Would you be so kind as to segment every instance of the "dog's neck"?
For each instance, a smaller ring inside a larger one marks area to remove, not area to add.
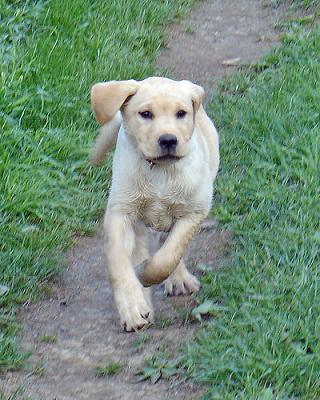
[[[149,164],[150,165],[150,169],[152,169],[153,168],[155,164],[152,160],[146,159],[146,160]]]

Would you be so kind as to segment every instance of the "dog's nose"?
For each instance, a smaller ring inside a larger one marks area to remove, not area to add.
[[[175,135],[169,134],[164,134],[163,136],[162,134],[158,140],[158,142],[162,150],[175,150],[177,145],[177,138]]]

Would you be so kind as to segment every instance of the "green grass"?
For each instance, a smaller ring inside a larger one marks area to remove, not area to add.
[[[143,366],[134,374],[137,376],[137,382],[148,380],[153,384],[157,383],[161,379],[171,379],[175,375],[179,374],[179,360],[172,361],[168,361],[168,354],[161,355],[160,353],[144,360]]]
[[[90,109],[89,93],[92,83],[102,80],[135,78],[141,79],[153,73],[153,62],[157,51],[163,42],[163,23],[171,21],[187,9],[193,0],[163,1],[118,0],[102,1],[77,0],[63,3],[59,0],[38,1],[0,0],[0,228],[0,284],[2,288],[0,299],[0,371],[16,368],[23,362],[25,354],[17,353],[15,339],[17,328],[14,317],[16,309],[35,293],[34,289],[40,281],[46,279],[56,272],[63,264],[61,254],[71,245],[74,235],[92,232],[101,216],[104,207],[110,171],[110,162],[104,168],[93,170],[88,164],[88,154],[96,129]]]
[[[166,328],[172,325],[173,324],[173,320],[171,318],[167,317],[164,315],[159,315],[161,316],[157,317],[155,324],[156,327],[162,329]]]
[[[208,300],[224,308],[198,334],[186,353],[185,365],[191,377],[209,386],[205,399],[278,399],[320,399],[320,294],[319,290],[320,262],[320,29],[318,25],[309,34],[297,29],[284,37],[282,46],[266,59],[267,68],[258,74],[244,74],[224,82],[220,92],[210,107],[210,113],[221,134],[221,172],[217,182],[217,204],[213,211],[223,227],[234,231],[236,238],[232,264],[204,277],[200,301]]]
[[[319,7],[320,5],[319,0],[273,0],[273,1],[275,5],[284,4],[288,6],[292,9],[295,10],[299,9],[301,10],[306,9],[307,11],[311,9],[318,9],[319,11]]]
[[[57,336],[55,335],[44,335],[40,337],[40,342],[53,344],[57,342]]]
[[[106,365],[101,366],[97,366],[95,369],[95,375],[100,378],[108,376],[112,376],[118,374],[124,369],[124,365],[122,363],[115,361],[112,362]]]
[[[306,8],[319,7],[319,0],[291,0],[291,1],[295,6],[302,7]]]
[[[149,334],[147,333],[149,332],[139,332],[136,337],[133,341],[132,343],[133,347],[138,348],[143,348],[144,345],[148,343],[151,339]]]
[[[21,396],[22,392],[23,392],[21,388],[20,388],[17,390],[12,394],[8,396],[0,392],[0,400],[21,400]],[[29,400],[27,399],[22,399],[25,400]]]

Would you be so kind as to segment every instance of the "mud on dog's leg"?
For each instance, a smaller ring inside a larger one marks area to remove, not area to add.
[[[107,259],[109,277],[112,286],[115,303],[119,313],[122,326],[126,331],[139,330],[151,322],[152,316],[152,310],[145,298],[142,285],[136,277],[132,263],[131,258],[135,245],[136,239],[132,221],[127,215],[111,212],[107,209],[104,222],[105,242],[105,251]]]

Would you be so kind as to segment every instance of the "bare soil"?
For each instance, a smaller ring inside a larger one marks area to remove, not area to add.
[[[195,399],[202,393],[202,389],[190,383],[173,379],[169,381],[161,380],[155,385],[148,382],[136,383],[135,373],[147,358],[157,351],[176,354],[193,336],[199,324],[188,320],[187,316],[194,306],[194,301],[190,296],[165,298],[161,286],[154,289],[155,325],[142,334],[127,334],[121,331],[117,314],[113,305],[111,288],[106,277],[106,268],[102,248],[102,235],[99,231],[95,237],[81,237],[67,257],[68,267],[60,277],[46,289],[45,298],[33,304],[26,304],[19,313],[23,326],[21,341],[23,349],[33,351],[27,369],[0,375],[0,390],[8,397],[19,387],[24,387],[24,395],[34,399],[53,400],[90,399],[94,400],[139,399],[161,400],[170,399]],[[221,77],[235,70],[237,63],[248,63],[256,61],[276,43],[277,35],[274,29],[278,16],[274,10],[258,0],[216,0],[212,1],[199,1],[189,16],[179,24],[169,27],[168,47],[162,50],[158,59],[158,69],[170,71],[169,76],[179,79],[188,79],[201,84],[209,91]],[[232,239],[230,232],[223,232],[214,224],[209,229],[202,232],[194,239],[186,258],[187,264],[198,274],[202,273],[193,267],[201,262],[215,268],[227,256],[229,244]],[[125,368],[113,376],[98,378],[95,374],[95,367],[119,361]]]
[[[169,39],[167,48],[162,51],[158,58],[158,66],[169,72],[174,79],[188,79],[202,85],[209,91],[221,78],[234,72],[239,64],[249,64],[258,60],[269,51],[271,46],[278,44],[278,34],[275,29],[275,25],[283,13],[283,9],[271,7],[270,1],[248,0],[213,0],[209,1],[199,1],[198,5],[187,19],[178,25],[174,25],[169,32]]]

